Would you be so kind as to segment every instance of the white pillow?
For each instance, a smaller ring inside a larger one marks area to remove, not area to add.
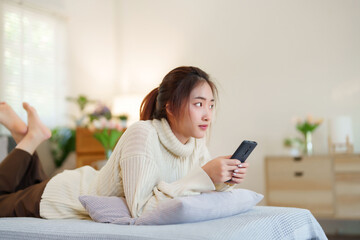
[[[153,225],[175,224],[205,221],[230,216],[245,212],[249,210],[263,199],[263,195],[257,193],[246,189],[237,189],[226,192],[217,192],[203,193],[197,196],[179,197],[161,202],[157,208],[150,212],[144,214],[137,218],[131,218],[126,202],[124,198],[116,197],[84,196],[80,196],[79,200],[88,212],[93,221],[100,222],[120,224]]]

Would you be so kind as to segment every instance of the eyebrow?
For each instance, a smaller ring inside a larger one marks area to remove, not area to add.
[[[205,100],[208,100],[204,97],[198,96],[199,97],[194,97],[194,99],[199,99],[207,101]],[[214,99],[209,100],[212,102],[214,102]]]

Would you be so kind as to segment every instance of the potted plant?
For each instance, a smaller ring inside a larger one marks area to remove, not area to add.
[[[303,139],[297,138],[288,138],[284,140],[284,146],[289,147],[301,148],[305,154],[310,155],[314,154],[313,153],[312,133],[316,130],[323,120],[321,119],[315,119],[311,116],[313,115],[308,115],[307,118],[303,119],[297,119],[296,122],[296,129],[301,132],[304,138]]]

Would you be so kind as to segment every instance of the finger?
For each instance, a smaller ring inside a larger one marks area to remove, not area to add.
[[[230,171],[234,171],[238,169],[239,170],[244,169],[246,172],[246,170],[249,165],[250,164],[244,163],[237,165],[227,165],[226,170]],[[243,171],[239,171],[239,172],[244,173]]]
[[[241,174],[246,174],[247,170],[248,169],[242,168],[238,168],[236,170],[235,168],[232,172],[234,173]]]
[[[226,162],[226,164],[232,166],[236,166],[240,164],[241,164],[240,160],[234,159],[227,159]]]
[[[250,164],[246,162],[242,163],[243,167],[249,167]]]
[[[246,169],[241,169],[237,168],[231,171],[228,171],[227,176],[229,181],[230,180],[232,179],[230,178],[241,178],[241,179],[245,177],[246,171]]]
[[[238,169],[240,168],[236,165],[232,165],[234,166],[227,165],[226,168],[227,171],[232,172]]]
[[[244,173],[247,169],[247,167],[250,165],[246,163],[246,165],[244,162],[243,164],[235,165],[236,166],[232,165],[227,165],[226,169],[229,171],[232,171]],[[234,171],[236,170],[242,170],[240,171]]]
[[[243,178],[234,178],[233,181],[237,183],[237,184],[242,183],[246,180]]]
[[[223,156],[223,158],[228,159],[230,159],[232,155],[226,155],[228,156]]]
[[[238,184],[243,182],[245,180],[243,179],[235,178],[233,177],[229,183],[232,184]]]
[[[243,179],[245,178],[246,174],[233,173],[232,176],[232,178]]]
[[[245,168],[249,167],[249,163],[243,162],[245,163],[241,163],[237,166],[240,168]]]

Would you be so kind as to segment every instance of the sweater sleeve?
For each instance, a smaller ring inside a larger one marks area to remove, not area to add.
[[[159,170],[154,161],[153,162],[149,156],[140,155],[136,156],[132,156],[124,159],[120,162],[125,196],[132,217],[137,217],[146,212],[153,210],[162,201],[180,196],[195,195],[216,189],[208,175],[204,172],[200,166],[193,167],[189,173],[184,177],[174,182],[170,183],[165,182],[158,178],[160,175]]]

